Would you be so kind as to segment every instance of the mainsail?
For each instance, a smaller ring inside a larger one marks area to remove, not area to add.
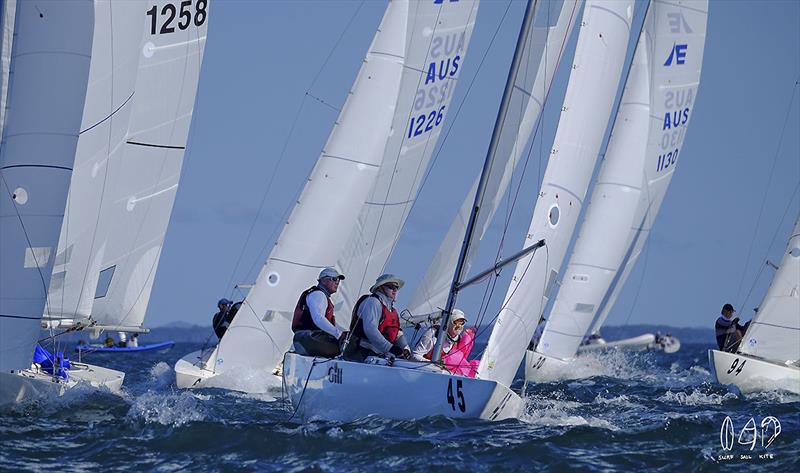
[[[0,371],[30,368],[43,313],[76,150],[88,80],[92,42],[94,7],[90,0],[69,2],[51,2],[41,5],[36,2],[20,2],[16,5],[13,46],[10,61],[8,92],[0,152]],[[3,15],[9,11],[4,4]]]
[[[114,192],[101,212],[97,233],[107,235],[95,292],[91,318],[103,326],[140,327],[144,319],[178,185],[195,102],[207,33],[210,4],[208,0],[196,0],[186,8],[176,21],[170,20],[170,12],[175,10],[172,2],[162,0],[146,4],[150,10],[139,10],[139,28],[144,30],[137,50],[140,55],[127,137],[122,146],[120,158],[109,169],[106,187]]]
[[[526,247],[545,238],[546,248],[519,260],[507,294],[479,367],[479,377],[510,385],[545,306],[550,287],[554,284],[578,218],[614,102],[626,53],[633,7],[633,1],[601,1],[587,0],[570,78],[554,143],[525,242]]]
[[[695,99],[702,61],[702,54],[698,54],[697,41],[703,42],[704,35],[688,37],[689,32],[697,34],[705,30],[705,19],[691,17],[692,22],[684,24],[686,8],[706,10],[706,1],[676,3],[656,1],[648,9],[606,155],[602,163],[589,205],[556,299],[537,349],[541,353],[561,359],[573,358],[583,338],[588,332],[597,313],[636,241],[631,239],[631,228],[638,228],[642,222],[637,210],[642,198],[646,167],[658,168],[659,156],[682,146],[691,112],[680,111],[680,124],[676,132],[671,119],[672,110],[665,110],[660,104],[675,102],[676,86],[683,87],[693,83]],[[675,45],[688,45],[687,54],[680,63],[665,61]],[[674,162],[660,173],[674,172]],[[661,140],[665,134],[670,137],[669,142]]]
[[[380,175],[382,183],[391,176],[380,172],[387,156],[391,156],[387,166],[402,168],[405,191],[415,193],[417,185],[412,180],[419,164],[431,155],[423,149],[404,149],[402,137],[406,136],[406,147],[419,142],[424,149],[429,134],[441,129],[446,111],[442,107],[452,94],[452,81],[461,66],[466,45],[476,2],[414,2],[395,0],[389,4],[350,94],[322,153],[283,231],[240,310],[214,353],[209,355],[206,367],[220,371],[232,367],[263,366],[271,369],[280,361],[291,342],[290,318],[300,292],[314,284],[321,267],[334,266],[355,233],[364,230],[359,225],[370,225],[374,232],[382,226],[370,216],[359,224],[359,217]],[[431,63],[435,63],[435,83],[425,83]],[[337,310],[337,323],[348,322],[341,305]],[[399,196],[388,193],[384,198],[391,202]],[[424,119],[418,133],[417,122],[424,112]],[[404,218],[404,212],[392,213],[393,218]],[[407,155],[410,159],[408,167],[403,160]],[[429,99],[435,103],[428,108]]]
[[[566,48],[566,44],[582,5],[582,0],[563,1],[559,9],[550,9],[537,2],[533,22],[522,53],[523,58],[511,97],[509,108],[500,133],[500,139],[485,194],[488,199],[483,205],[476,222],[475,235],[465,262],[464,274],[468,273],[470,264],[510,182],[513,171],[526,149],[526,145],[535,129],[549,92],[553,77]],[[434,312],[444,308],[450,288],[458,257],[479,182],[477,178],[448,231],[409,305],[412,318],[424,318]]]
[[[342,302],[337,308],[337,321],[344,326],[348,325],[353,306],[360,295],[366,293],[377,277],[383,273],[409,213],[415,201],[445,120],[450,112],[450,103],[454,93],[470,40],[478,7],[478,1],[464,1],[440,6],[432,2],[412,2],[414,23],[409,30],[407,53],[400,94],[392,127],[393,131],[386,145],[384,156],[374,187],[365,201],[347,244],[337,261],[337,266],[348,279],[339,287],[339,298]]]
[[[708,8],[707,0],[672,2],[660,0],[654,0],[649,8],[652,12],[651,22],[644,26],[658,36],[647,43],[654,47],[648,52],[652,62],[650,68],[651,81],[663,86],[650,90],[650,125],[641,194],[638,206],[628,233],[624,258],[611,283],[611,287],[597,309],[598,314],[589,332],[597,332],[608,316],[622,288],[644,247],[672,178],[694,108],[699,86],[705,43]]]
[[[800,215],[795,224],[779,267],[756,314],[752,320],[740,348],[740,352],[780,363],[791,364],[800,361]]]

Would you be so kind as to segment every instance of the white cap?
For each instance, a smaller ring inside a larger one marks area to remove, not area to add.
[[[336,269],[330,267],[326,267],[319,273],[318,280],[319,281],[326,278],[344,280],[345,276],[340,274]]]

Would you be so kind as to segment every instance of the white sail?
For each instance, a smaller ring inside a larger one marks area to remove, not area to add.
[[[507,294],[479,367],[479,377],[510,385],[540,318],[550,287],[555,282],[578,218],[614,102],[628,43],[633,6],[633,1],[601,1],[587,0],[570,78],[555,139],[524,246],[528,246],[543,238],[547,246],[518,262]]]
[[[211,359],[210,367],[222,371],[231,367],[262,366],[271,369],[278,363],[291,343],[290,320],[299,294],[315,283],[321,268],[334,265],[354,226],[364,202],[375,181],[392,124],[404,69],[410,1],[396,0],[390,2],[349,95],[324,148],[290,216],[257,279]]]
[[[478,1],[463,1],[439,5],[433,2],[413,2],[412,23],[408,30],[407,53],[400,94],[392,126],[392,132],[385,149],[384,156],[374,187],[365,201],[347,244],[337,262],[337,267],[348,279],[340,285],[338,297],[343,302],[336,307],[337,321],[344,326],[348,326],[353,306],[360,295],[365,294],[378,276],[383,273],[409,213],[415,201],[429,162],[450,110],[450,104],[466,55],[478,8]]]
[[[107,235],[91,317],[100,324],[121,327],[139,327],[143,323],[177,189],[197,91],[207,33],[210,4],[208,0],[196,0],[180,8],[170,1],[161,0],[146,4],[149,10],[139,12],[143,37],[137,50],[140,56],[128,132],[120,157],[109,169],[106,185],[114,194],[103,199],[109,203],[101,211],[98,233]]]
[[[655,10],[649,10],[645,25],[642,29],[607,149],[571,256],[545,328],[536,351],[561,359],[572,358],[590,326],[598,307],[623,259],[627,244],[627,237],[640,197],[648,134],[651,87],[658,87],[663,84],[650,83],[647,37],[659,39],[658,35],[651,37],[647,25]]]
[[[524,155],[527,144],[537,124],[552,82],[553,76],[564,53],[567,41],[580,11],[582,0],[563,1],[559,9],[552,9],[543,2],[538,2],[523,54],[523,59],[511,98],[508,114],[503,124],[492,173],[486,187],[486,195],[490,200],[484,204],[476,222],[475,235],[465,262],[464,274],[468,274],[469,267],[481,240],[502,200],[516,165]],[[479,183],[477,178],[466,197],[410,303],[409,310],[415,316],[423,317],[444,307],[448,296],[460,249]]]
[[[3,0],[0,6],[0,37],[0,134],[2,132],[5,121],[10,67],[14,33],[14,27],[16,7],[16,0]]]
[[[739,350],[740,352],[775,362],[788,364],[797,363],[800,359],[800,217],[798,217],[778,269],[756,314],[752,320]]]
[[[88,80],[92,41],[94,8],[91,0],[67,2],[19,2],[15,12],[14,41],[10,66],[6,115],[0,148],[0,371],[30,368],[46,297],[72,170]]]
[[[122,158],[133,100],[142,36],[143,12],[147,10],[145,1],[112,2],[108,0],[97,0],[95,4],[95,25],[88,88],[68,199],[49,291],[49,306],[45,317],[79,321],[90,317],[109,226],[99,226],[101,207],[110,205],[115,191],[115,184],[109,180]]]
[[[626,252],[622,263],[598,309],[598,314],[589,332],[597,332],[608,316],[646,242],[672,178],[694,108],[699,86],[705,42],[708,7],[708,0],[684,0],[677,2],[654,0],[651,5],[652,21],[645,26],[656,34],[656,38],[647,42],[653,46],[648,55],[653,59],[650,68],[651,81],[662,86],[651,90],[650,103],[650,130],[641,196],[631,227],[628,232]]]

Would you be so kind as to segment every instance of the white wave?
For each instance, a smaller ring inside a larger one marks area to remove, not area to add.
[[[736,394],[729,392],[724,394],[710,393],[705,393],[699,390],[695,389],[689,393],[668,391],[663,395],[657,398],[656,400],[666,403],[690,406],[715,405],[720,405],[727,401],[734,400],[738,398]]]
[[[606,419],[590,415],[586,411],[586,405],[581,402],[556,399],[546,396],[538,396],[524,397],[524,408],[520,420],[528,424],[536,426],[587,426],[615,431],[621,430]]]
[[[146,423],[156,423],[164,425],[181,426],[190,422],[203,421],[206,416],[205,409],[194,394],[186,391],[168,394],[148,392],[134,399],[127,415],[130,420],[142,420]]]

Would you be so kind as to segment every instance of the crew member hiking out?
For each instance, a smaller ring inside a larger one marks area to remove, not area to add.
[[[358,300],[355,305],[351,322],[351,335],[344,353],[344,357],[349,360],[362,362],[369,356],[385,356],[389,354],[408,359],[411,355],[411,351],[400,327],[399,315],[394,306],[398,291],[404,285],[404,281],[392,274],[384,274],[377,278],[375,283],[370,289],[370,294],[362,295]]]
[[[338,289],[340,282],[346,278],[335,269],[329,267],[324,269],[319,273],[318,284],[309,288],[301,294],[296,305],[292,322],[292,330],[294,334],[293,343],[294,351],[302,355],[321,356],[331,358],[340,355],[340,341],[344,340],[347,333],[336,326],[333,303],[330,298]]]
[[[732,318],[735,311],[731,304],[725,303],[721,310],[721,314],[716,321],[715,326],[715,332],[719,350],[732,353],[736,353],[743,337],[749,325],[749,321],[743,325],[739,325],[739,318]]]

